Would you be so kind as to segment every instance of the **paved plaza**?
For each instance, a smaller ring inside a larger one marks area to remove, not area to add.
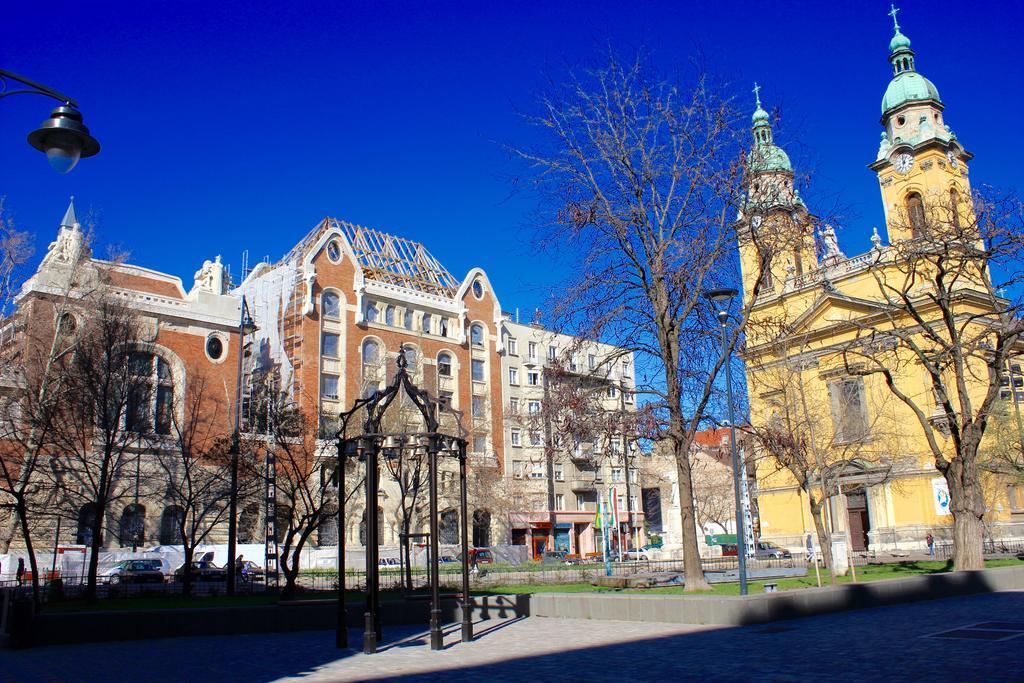
[[[628,681],[632,680],[789,681],[823,680],[838,681],[895,680],[1024,681],[1024,592],[1005,592],[849,612],[738,628],[540,618],[493,620],[477,624],[478,641],[461,645],[456,626],[446,629],[448,647],[442,652],[430,652],[424,629],[387,629],[381,653],[368,656],[350,650],[340,652],[333,647],[333,632],[322,631],[273,635],[170,639],[38,648],[24,651],[0,651],[0,682],[75,681],[82,683],[128,681],[286,681],[439,680],[514,681]],[[935,634],[977,624],[985,626],[939,637]]]

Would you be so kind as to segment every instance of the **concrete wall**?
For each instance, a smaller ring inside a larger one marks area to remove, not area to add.
[[[854,584],[825,588],[745,596],[608,594],[588,593],[538,593],[530,597],[530,614],[534,616],[719,625],[733,626],[809,616],[831,612],[978,593],[1024,589],[1024,565],[979,571],[917,576],[903,579]]]

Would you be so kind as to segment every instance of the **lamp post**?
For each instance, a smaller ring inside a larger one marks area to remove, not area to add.
[[[740,477],[745,475],[745,463],[743,467],[744,471],[741,475],[741,467],[736,446],[735,423],[732,390],[731,367],[731,352],[729,348],[727,330],[729,315],[727,308],[738,293],[735,288],[720,288],[707,291],[704,296],[719,307],[717,317],[721,327],[722,353],[725,365],[731,453],[735,503],[737,549],[741,595],[747,595],[746,546],[741,494]]]
[[[28,135],[28,143],[36,149],[45,153],[52,168],[60,173],[65,174],[73,169],[81,158],[93,156],[100,151],[100,143],[91,136],[88,128],[84,125],[82,116],[75,100],[53,89],[8,71],[0,69],[0,98],[18,94],[36,94],[52,98],[63,103],[51,111],[50,117],[35,130]],[[11,90],[7,89],[7,80],[16,82],[27,87]]]
[[[246,298],[243,294],[241,301],[238,334],[238,341],[236,375],[236,389],[233,430],[230,453],[231,460],[228,523],[228,550],[226,584],[226,593],[234,596],[236,585],[236,560],[235,556],[237,541],[238,468],[239,464],[243,362],[245,336],[256,331],[256,327],[248,310]]]

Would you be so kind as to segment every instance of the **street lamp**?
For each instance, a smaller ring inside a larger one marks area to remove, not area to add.
[[[45,153],[52,168],[60,173],[65,174],[72,170],[81,158],[92,157],[100,151],[100,144],[90,133],[84,122],[75,100],[55,90],[8,71],[0,69],[0,98],[17,94],[34,94],[46,96],[62,102],[39,127],[28,135],[28,141],[31,146]],[[12,90],[7,90],[7,79],[28,87]]]
[[[746,548],[743,509],[741,496],[740,471],[740,464],[736,446],[735,423],[732,390],[731,367],[731,352],[728,345],[727,330],[729,316],[728,307],[739,292],[733,288],[717,288],[705,292],[705,297],[718,307],[717,317],[721,327],[722,351],[726,374],[726,383],[730,436],[730,441],[736,514],[737,552],[739,565],[740,595],[747,595]],[[745,463],[743,467],[745,477]]]

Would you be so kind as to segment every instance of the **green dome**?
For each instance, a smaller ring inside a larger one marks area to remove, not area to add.
[[[900,49],[908,49],[911,43],[909,38],[903,34],[897,30],[890,42],[890,51],[894,52]]]
[[[881,104],[882,114],[907,102],[923,100],[933,100],[937,102],[941,102],[937,89],[928,79],[913,71],[906,71],[895,76],[888,85]]]
[[[785,151],[779,147],[773,144],[762,144],[755,145],[750,154],[749,160],[749,170],[752,172],[764,172],[779,171],[792,172],[792,168],[790,160]]]
[[[769,114],[759,105],[755,111],[752,116],[752,123],[756,124],[764,122],[766,124],[769,120]]]

